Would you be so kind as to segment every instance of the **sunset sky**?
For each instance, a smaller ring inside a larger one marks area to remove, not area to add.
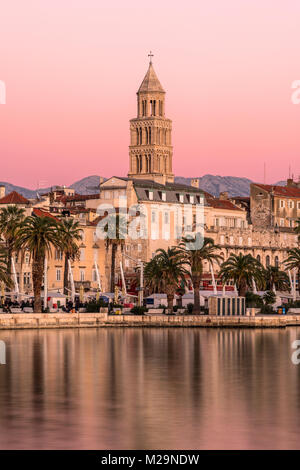
[[[106,176],[128,174],[129,119],[136,117],[136,92],[147,70],[149,49],[154,52],[153,65],[166,92],[166,114],[173,122],[174,174],[184,176],[201,176],[205,173],[246,177],[263,182],[263,168],[266,161],[266,182],[271,183],[287,178],[290,164],[295,177],[300,173],[300,105],[291,104],[292,82],[300,78],[300,0],[153,0],[146,2],[142,0],[0,0],[0,80],[5,82],[7,90],[6,105],[0,105],[0,149],[1,165],[0,180],[32,188],[54,184],[69,184],[83,177],[95,174]]]

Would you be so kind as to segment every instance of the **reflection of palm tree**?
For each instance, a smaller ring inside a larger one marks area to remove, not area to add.
[[[300,249],[298,248],[295,248],[288,250],[288,256],[284,262],[285,265],[287,269],[291,270],[295,269],[297,271],[298,281],[298,288],[300,291]]]
[[[15,246],[17,232],[23,219],[24,219],[25,210],[19,208],[15,205],[11,205],[1,209],[0,214],[0,232],[5,242],[6,251],[7,255],[7,275],[11,278],[11,259],[16,247]]]
[[[41,312],[41,288],[43,280],[44,263],[45,257],[51,255],[51,249],[54,247],[60,249],[62,246],[59,234],[57,222],[49,217],[40,217],[30,216],[25,219],[20,228],[17,235],[16,246],[19,249],[26,249],[30,252],[32,259],[32,274],[34,297],[34,312],[37,313]]]
[[[64,281],[63,279],[64,292],[67,296],[68,293],[69,275],[69,260],[73,261],[77,258],[79,254],[79,250],[77,242],[82,240],[81,230],[79,226],[79,222],[72,219],[62,219],[59,225],[59,235],[61,239],[62,246],[62,250],[64,254],[65,258],[64,267]]]
[[[158,249],[153,259],[146,264],[145,271],[145,278],[147,286],[154,291],[164,292],[167,296],[168,308],[170,314],[173,310],[173,303],[175,294],[181,282],[185,285],[186,283],[186,276],[190,274],[185,267],[186,263],[182,256],[182,251],[176,247],[173,247],[166,250],[162,249]]]
[[[274,286],[276,288],[275,289],[283,291],[288,290],[289,290],[289,278],[285,271],[280,270],[279,267],[275,266],[269,266],[265,269],[265,273],[266,285],[267,290],[272,290]]]
[[[222,256],[215,252],[221,248],[219,246],[214,244],[214,240],[210,238],[204,238],[203,242],[200,247],[197,248],[197,234],[194,239],[188,238],[183,238],[180,247],[182,251],[183,258],[190,268],[190,275],[192,282],[194,290],[194,302],[193,313],[197,314],[200,313],[200,285],[202,277],[203,271],[203,262],[207,261],[212,264],[215,260],[218,264],[222,260]],[[195,247],[197,249],[192,249]]]
[[[231,254],[229,258],[221,265],[220,276],[223,282],[233,281],[236,285],[240,296],[245,296],[247,290],[253,287],[253,279],[258,287],[264,287],[264,272],[263,267],[260,262],[250,255],[241,255]]]

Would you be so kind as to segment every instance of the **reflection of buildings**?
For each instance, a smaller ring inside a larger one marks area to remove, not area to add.
[[[240,448],[299,448],[299,428],[300,378],[297,367],[291,363],[291,343],[297,336],[298,329],[255,330],[235,329],[112,329],[97,329],[28,331],[6,331],[0,336],[7,344],[7,365],[0,368],[0,448],[60,448],[151,449]]]
[[[80,243],[80,259],[73,263],[74,280],[77,284],[84,283],[87,288],[97,289],[97,278],[94,265],[96,260],[101,276],[102,286],[106,292],[110,283],[110,268],[111,252],[105,248],[105,243],[97,238],[96,231],[97,224],[100,220],[96,211],[100,205],[109,205],[121,211],[120,202],[126,199],[127,207],[135,206],[128,218],[137,220],[141,214],[138,206],[142,205],[147,216],[147,237],[126,240],[123,261],[127,282],[135,278],[134,269],[136,264],[131,258],[149,261],[157,249],[177,244],[181,237],[177,232],[178,226],[194,230],[203,222],[205,236],[210,237],[221,247],[220,251],[226,260],[231,253],[251,254],[261,261],[263,265],[279,265],[286,257],[288,248],[297,246],[297,238],[293,231],[295,221],[300,215],[300,186],[289,179],[287,187],[252,184],[250,198],[229,198],[226,193],[221,193],[218,199],[201,190],[198,178],[192,179],[191,186],[175,183],[173,171],[172,122],[166,115],[166,94],[158,78],[151,62],[137,93],[137,115],[130,122],[129,171],[128,178],[113,176],[105,181],[101,178],[98,194],[88,195],[78,195],[73,189],[62,187],[53,188],[49,193],[41,195],[34,200],[29,200],[14,192],[5,196],[5,188],[0,187],[0,207],[14,204],[26,209],[26,214],[33,214],[37,216],[73,217],[79,220],[82,227],[82,239]],[[63,260],[60,253],[54,253],[49,263],[49,288],[61,288],[63,281]],[[31,290],[31,267],[25,255],[23,264],[16,264],[22,291]],[[204,284],[209,286],[211,279],[208,265],[204,265]],[[200,205],[204,210],[197,220],[196,209]],[[119,257],[117,261],[117,276],[120,281]],[[217,272],[219,268],[216,264],[213,269]],[[184,215],[184,207],[188,211]]]

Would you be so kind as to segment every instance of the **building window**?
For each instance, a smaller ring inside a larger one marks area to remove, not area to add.
[[[61,281],[61,269],[57,269],[56,272],[56,281]]]
[[[280,219],[280,226],[284,226],[284,219]]]
[[[285,206],[285,201],[284,200],[280,200],[280,205],[279,203],[280,208],[284,208]]]
[[[62,260],[63,258],[63,254],[61,250],[55,250],[55,259],[58,260]]]
[[[142,250],[142,245],[140,244],[137,245],[138,251],[139,252],[143,251]]]
[[[30,260],[30,254],[31,253],[27,252],[25,254],[25,264],[29,264]]]
[[[294,208],[294,201],[289,201],[289,208],[292,209]]]
[[[194,202],[194,196],[192,195],[190,195],[189,200],[192,205]]]
[[[162,191],[161,196],[162,201],[166,201],[166,194],[167,193],[163,192]]]
[[[275,256],[275,267],[279,267],[279,260],[278,256]]]
[[[151,215],[151,219],[152,223],[155,223],[156,221],[156,215],[155,211],[152,211]]]
[[[80,280],[81,282],[85,281],[85,271],[84,269],[80,269]]]
[[[269,267],[270,265],[270,257],[268,254],[266,257],[266,267]]]
[[[24,272],[23,275],[23,282],[24,286],[28,286],[30,283],[30,272]]]
[[[153,200],[153,191],[149,191],[148,195],[149,199],[149,200]]]
[[[256,258],[258,262],[261,262],[261,258],[260,255],[256,255],[258,256]]]
[[[85,259],[85,250],[84,248],[80,248],[80,261],[84,261]]]

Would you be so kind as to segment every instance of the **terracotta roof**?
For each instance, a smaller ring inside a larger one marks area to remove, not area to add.
[[[281,186],[267,185],[254,183],[254,185],[268,192],[273,192],[275,196],[287,197],[294,198],[300,198],[300,188],[294,187]]]
[[[0,204],[30,204],[30,201],[17,192],[15,191],[12,192],[0,199]]]
[[[208,198],[208,202],[209,206],[219,209],[236,210],[244,212],[245,211],[228,200],[222,200],[215,198]]]
[[[57,221],[59,220],[49,212],[43,210],[38,208],[34,208],[32,212],[32,214],[38,217],[48,217],[53,219]]]

